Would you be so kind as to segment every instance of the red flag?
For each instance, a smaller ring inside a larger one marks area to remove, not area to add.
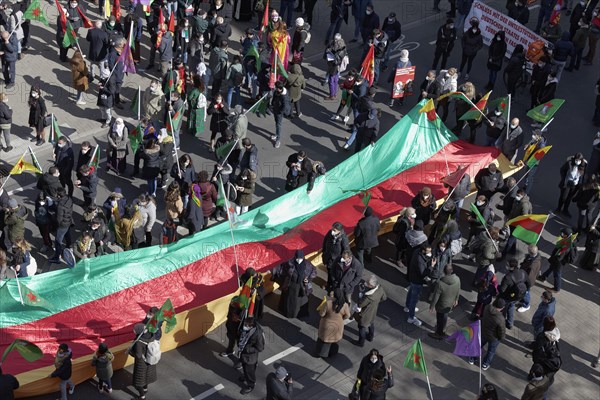
[[[175,25],[174,14],[173,11],[170,15],[168,25],[168,31],[172,33],[176,32],[175,31]]]
[[[370,48],[365,58],[362,63],[361,68],[361,75],[369,82],[369,86],[373,85],[374,79],[374,46],[375,45],[371,44]]]
[[[93,27],[93,25],[91,21],[89,19],[83,12],[79,6],[78,5],[77,10],[80,16],[83,21],[84,27],[89,29]]]
[[[62,29],[62,33],[65,34],[66,32],[67,20],[66,15],[62,7],[59,3],[58,0],[55,0],[55,3],[59,12],[61,21],[63,27]]]
[[[549,19],[549,22],[555,25],[559,23],[561,16],[561,10],[563,6],[563,0],[558,0],[555,6]]]
[[[120,0],[114,0],[112,12],[112,14],[115,18],[117,23],[119,23],[121,18],[121,9]]]
[[[156,47],[158,48],[160,45],[164,31],[163,32],[164,18],[162,7],[159,10],[159,19],[158,24],[159,30],[158,28],[157,36]]]
[[[465,174],[467,170],[467,166],[464,166],[460,167],[449,175],[441,179],[442,183],[443,183],[452,188],[456,187],[460,182]]]
[[[262,27],[261,29],[263,32],[266,31],[269,23],[269,0],[267,0],[264,11],[261,25]]]

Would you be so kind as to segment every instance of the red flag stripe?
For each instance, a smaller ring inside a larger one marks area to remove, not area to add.
[[[540,222],[528,218],[514,222],[510,225],[516,227],[516,226],[520,226],[528,231],[533,232],[537,234],[539,234],[542,232],[544,224]]]

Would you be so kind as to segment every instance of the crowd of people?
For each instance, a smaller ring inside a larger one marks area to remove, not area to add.
[[[208,228],[211,222],[230,217],[221,200],[228,197],[239,216],[251,207],[258,177],[259,153],[249,134],[245,106],[274,116],[272,143],[277,149],[286,138],[284,126],[303,116],[301,102],[306,83],[303,70],[305,48],[319,48],[310,31],[315,0],[281,0],[281,8],[264,11],[268,1],[196,0],[191,6],[178,1],[156,0],[145,8],[133,1],[124,14],[90,22],[83,2],[71,0],[58,11],[56,38],[59,60],[70,64],[77,105],[84,105],[95,81],[101,127],[106,129],[107,148],[99,150],[88,141],[80,142],[77,156],[72,140],[55,132],[39,85],[30,90],[28,123],[35,133],[31,141],[42,147],[50,129],[55,163],[39,176],[34,212],[0,188],[0,279],[32,276],[37,270],[36,256],[25,237],[24,221],[34,220],[43,241],[39,254],[51,254],[48,262],[59,264],[66,248],[79,260],[107,254],[112,243],[124,250],[175,242],[183,231],[190,235]],[[476,188],[475,211],[466,214],[467,231],[460,225],[462,205],[470,190],[471,177],[465,173],[439,205],[431,189],[423,186],[401,213],[393,228],[397,264],[409,281],[404,310],[407,322],[420,327],[417,305],[426,287],[430,312],[436,314],[436,327],[428,336],[436,340],[445,340],[449,313],[458,305],[461,283],[468,275],[453,266],[453,260],[462,258],[478,266],[471,286],[477,297],[470,318],[481,321],[483,371],[491,367],[495,353],[514,323],[514,313],[536,308],[531,320],[533,363],[522,399],[543,399],[561,365],[558,328],[554,315],[564,265],[574,263],[591,270],[600,263],[600,228],[593,218],[600,194],[596,176],[600,162],[589,165],[581,152],[570,157],[560,169],[560,193],[556,212],[570,217],[571,202],[578,208],[577,226],[560,230],[567,247],[556,247],[548,259],[548,268],[542,272],[542,257],[536,245],[528,244],[524,260],[517,261],[517,243],[507,220],[532,213],[530,195],[537,166],[530,167],[522,188],[513,177],[505,179],[494,162],[473,176]],[[517,95],[517,88],[529,86],[532,108],[553,99],[563,74],[593,63],[600,30],[600,14],[584,0],[568,4],[569,30],[549,18],[556,1],[543,0],[535,29],[549,43],[536,51],[517,45],[506,63],[506,33],[498,31],[485,50],[478,19],[465,20],[473,1],[451,0],[447,21],[438,29],[432,66],[419,88],[419,99],[433,99],[445,122],[453,109],[457,122],[452,130],[460,137],[468,126],[468,141],[475,143],[480,126],[485,125],[485,145],[496,146],[514,164],[547,145],[546,131],[534,123],[531,141],[525,143],[525,127],[517,117],[508,121],[500,108],[482,110],[486,117],[464,121],[459,118],[484,96],[468,78],[479,51],[488,52],[485,61],[489,75],[485,91],[494,89],[499,74],[510,94]],[[380,19],[373,0],[333,0],[324,46],[326,101],[340,101],[332,120],[350,125],[349,136],[339,148],[356,152],[378,141],[382,105],[375,103],[378,86],[392,82],[395,69],[412,66],[407,49],[392,63],[392,49],[402,33],[395,11]],[[374,341],[377,307],[388,298],[378,278],[365,270],[379,244],[380,221],[376,210],[366,205],[362,218],[352,228],[335,221],[323,239],[322,260],[327,272],[326,299],[318,308],[320,319],[315,354],[323,359],[338,354],[346,319],[353,318],[359,327],[355,346]],[[225,326],[229,343],[221,355],[235,358],[244,395],[254,390],[259,354],[265,348],[262,326],[263,275],[249,268],[241,278],[242,285],[252,277],[259,304],[253,317],[245,317],[237,296],[231,302]],[[278,265],[269,275],[281,288],[279,311],[288,318],[306,318],[317,270],[299,248],[293,258]],[[15,65],[29,50],[29,23],[22,15],[31,1],[0,4],[1,46],[5,89],[14,85]],[[375,348],[362,359],[353,392],[360,399],[383,399],[394,383],[392,371]],[[133,380],[140,399],[145,399],[149,384],[155,382],[157,360],[148,360],[148,350],[163,332],[148,333],[146,323],[158,309],[152,308],[144,321],[134,327],[136,339],[129,353],[135,358]],[[133,127],[112,112],[125,106],[120,91],[126,78],[122,51],[131,51],[135,65],[155,75],[139,93],[139,123]],[[306,184],[309,194],[317,177],[326,173],[324,162],[310,159],[310,148],[288,156],[285,190],[292,191]],[[126,199],[120,187],[113,187],[107,199],[98,199],[98,151],[107,153],[106,172],[120,176],[140,177],[147,182],[135,199]],[[196,170],[190,153],[180,152],[180,134],[204,137],[204,131],[211,131],[203,149],[215,156],[214,171]],[[71,380],[71,351],[67,343],[59,345],[52,377],[59,377],[62,400],[76,388]],[[283,366],[267,376],[267,399],[292,399],[294,381]],[[102,342],[93,358],[100,392],[112,392],[112,353]],[[362,55],[352,62],[340,29],[352,13],[356,27],[350,43],[361,41]],[[0,93],[0,124],[8,153],[11,149],[10,132],[12,114],[7,95]],[[530,23],[525,0],[507,1],[507,14],[523,24]],[[374,74],[372,86],[357,67],[372,45],[374,49]],[[231,52],[233,20],[246,21],[256,18],[257,27],[246,29]],[[88,54],[84,57],[78,44],[64,42],[71,26],[76,36],[87,27]],[[552,275],[553,288],[545,290],[539,302],[532,302],[530,292],[537,280],[544,281]],[[84,226],[75,237],[74,199],[80,191]],[[458,39],[462,49],[460,65],[447,64]],[[486,383],[479,399],[497,399],[495,387]],[[141,61],[141,42],[149,39],[150,54],[146,65]],[[159,239],[152,232],[161,211],[166,213]],[[469,101],[438,97],[453,92],[462,92]],[[577,260],[576,232],[587,249]],[[403,100],[390,99],[389,107],[403,106]],[[506,268],[506,274],[500,280],[495,271]],[[346,232],[353,229],[353,248]],[[526,72],[528,62],[533,66],[530,76]],[[432,5],[439,12],[440,0]],[[380,78],[389,69],[390,78]],[[595,118],[600,115],[597,101]]]

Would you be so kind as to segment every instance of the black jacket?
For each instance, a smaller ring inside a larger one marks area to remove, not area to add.
[[[354,230],[355,242],[357,249],[368,249],[376,247],[379,245],[378,238],[378,233],[380,229],[380,222],[377,216],[373,214],[373,211],[371,207],[367,206],[364,213],[365,216],[359,220]]]
[[[258,157],[258,148],[253,143],[249,151],[245,149],[240,152],[239,165],[241,172],[245,169],[249,169],[255,172],[257,171]]]
[[[54,151],[55,157],[55,165],[59,170],[61,175],[70,175],[73,169],[74,165],[74,153],[71,147],[71,142],[67,141],[65,146],[61,148],[56,144]]]
[[[242,363],[251,365],[253,364],[257,364],[258,358],[259,353],[263,351],[265,342],[264,338],[264,334],[261,326],[256,323],[256,330],[248,340],[246,345],[240,355],[240,360]]]
[[[479,50],[483,47],[483,38],[479,29],[478,28],[476,33],[473,33],[471,29],[470,29],[464,33],[461,39],[462,49],[463,47],[463,53],[468,56],[472,56],[476,55]]]
[[[73,223],[73,201],[67,195],[58,200],[57,205],[56,214],[56,218],[58,227],[65,228],[70,227]]]
[[[476,186],[479,191],[490,191],[494,192],[500,189],[503,185],[503,180],[501,172],[498,170],[492,174],[489,170],[489,168],[485,168],[480,170],[477,174],[475,178],[475,182]]]
[[[304,158],[300,164],[300,170],[297,170],[292,166],[299,163],[297,152],[288,157],[286,164],[289,169],[286,178],[286,185],[285,187],[286,191],[290,191],[307,183],[312,174],[313,170],[313,166],[311,161],[308,157],[304,157]]]
[[[53,372],[52,371],[51,377],[57,377],[63,380],[67,380],[71,378],[72,372],[72,363],[71,359],[72,355],[69,349],[69,354],[65,356],[63,361],[61,365]]]
[[[289,96],[287,89],[283,88],[282,94],[277,93],[277,90],[274,91],[270,103],[272,112],[276,115],[281,114],[285,116],[290,115],[291,109],[291,104]]]
[[[336,260],[332,268],[332,281],[330,285],[330,289],[333,290],[337,288],[341,289],[346,296],[351,295],[362,278],[364,267],[356,257],[352,257],[350,265],[346,268],[340,256]]]
[[[12,119],[13,111],[5,102],[0,102],[0,124],[10,124],[12,123]]]
[[[503,315],[502,311],[498,311],[494,308],[493,304],[488,304],[485,308],[483,313],[481,325],[481,334],[482,338],[489,342],[493,340],[503,340],[506,334],[505,319]]]
[[[272,372],[267,375],[266,381],[267,383],[267,389],[266,400],[292,400],[293,384],[289,384],[285,381],[282,381],[277,378],[274,372]]]
[[[97,192],[97,188],[99,179],[96,173],[90,173],[89,175],[85,176],[82,175],[80,179],[81,182],[79,188],[82,190],[84,198],[95,199]]]
[[[44,173],[39,179],[36,187],[43,192],[46,197],[50,197],[54,199],[56,198],[57,190],[62,187],[59,178],[54,176],[49,173]]]
[[[493,38],[489,48],[488,60],[487,64],[487,68],[493,71],[499,71],[501,70],[507,47],[506,41],[504,40],[505,36],[504,31],[499,31]],[[496,40],[500,36],[500,41]]]
[[[322,249],[322,256],[323,264],[328,267],[332,266],[335,261],[339,258],[344,250],[349,250],[350,246],[348,237],[345,232],[342,231],[338,236],[334,237],[330,229],[324,237]]]
[[[13,391],[19,388],[20,385],[18,380],[12,375],[8,374],[2,374],[0,377],[0,398],[4,400],[14,400],[14,396]]]
[[[118,60],[120,56],[117,52],[114,47],[110,49],[108,56],[108,65],[109,69],[113,72],[109,80],[117,85],[123,83],[124,77],[123,62]],[[115,67],[118,62],[119,65]]]
[[[440,84],[437,80],[429,81],[426,78],[420,86],[421,92],[427,92],[427,96],[423,97],[426,99],[431,99],[436,100],[440,94],[442,89]],[[423,99],[420,94],[419,101]]]
[[[408,268],[408,274],[409,282],[413,284],[425,284],[425,278],[429,276],[431,272],[432,266],[432,258],[426,256],[422,251],[418,251],[414,253],[410,262],[410,268]]]
[[[387,34],[388,36],[389,42],[392,43],[398,40],[401,36],[401,26],[400,22],[396,19],[394,22],[390,23],[386,17],[382,26],[381,30]]]
[[[105,59],[108,53],[109,39],[107,32],[102,29],[96,28],[88,30],[87,34],[86,39],[90,44],[89,46],[88,59],[93,62],[97,62],[101,61]]]
[[[436,51],[450,52],[453,48],[457,35],[455,28],[449,29],[445,23],[438,29],[437,34],[437,39],[435,44],[436,46]]]

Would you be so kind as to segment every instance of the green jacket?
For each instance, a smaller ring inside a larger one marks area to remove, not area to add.
[[[368,326],[374,322],[376,316],[379,303],[387,300],[386,294],[382,286],[378,285],[375,289],[371,289],[364,294],[362,298],[360,298],[358,302],[358,306],[361,310],[356,317],[355,317],[360,326]]]
[[[430,309],[435,309],[436,312],[443,313],[449,313],[452,309],[458,300],[461,286],[460,280],[458,276],[454,274],[442,277],[435,287],[430,306]]]

